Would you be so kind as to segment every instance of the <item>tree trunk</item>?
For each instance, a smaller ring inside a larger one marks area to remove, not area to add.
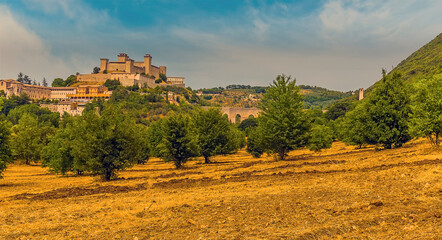
[[[181,162],[180,160],[176,159],[175,158],[174,164],[175,162],[176,169],[180,169],[182,167]]]
[[[105,180],[108,181],[110,180],[112,175],[112,171],[108,169],[106,169],[105,172]]]
[[[282,150],[279,152],[280,160],[284,160],[285,158],[285,152],[286,151]]]
[[[204,156],[205,162],[203,163],[208,164],[212,162],[210,161],[208,156]]]

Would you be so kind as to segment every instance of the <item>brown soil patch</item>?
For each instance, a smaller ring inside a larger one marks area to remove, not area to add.
[[[54,189],[54,190],[41,193],[31,194],[33,193],[24,193],[12,196],[11,199],[18,200],[28,199],[31,200],[40,200],[55,199],[75,197],[90,195],[101,194],[107,193],[114,194],[130,192],[135,191],[145,190],[146,186],[143,184],[139,184],[135,186],[100,186],[98,185],[94,188],[83,188],[79,187],[65,188]]]

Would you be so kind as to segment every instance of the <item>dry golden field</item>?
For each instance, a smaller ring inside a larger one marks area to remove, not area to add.
[[[206,165],[199,159],[187,163],[185,169],[175,170],[171,163],[164,163],[158,159],[152,159],[146,164],[121,172],[118,180],[102,183],[98,178],[90,176],[60,176],[52,174],[40,166],[10,165],[0,181],[0,239],[442,239],[442,155],[440,150],[432,149],[424,140],[410,143],[399,149],[377,151],[373,148],[355,149],[336,142],[332,148],[319,154],[303,150],[293,151],[287,161],[276,161],[270,157],[255,159],[243,151],[233,155],[216,157],[213,164]]]

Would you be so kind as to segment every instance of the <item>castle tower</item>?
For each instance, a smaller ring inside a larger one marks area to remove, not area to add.
[[[100,69],[103,73],[103,71],[107,71],[107,68],[109,60],[110,59],[102,58],[100,60]]]
[[[361,88],[360,87],[359,92],[358,100],[362,100],[364,97],[364,90],[365,89]]]
[[[118,62],[126,62],[129,58],[127,54],[125,53],[120,53],[118,56]]]
[[[128,73],[132,73],[134,69],[133,67],[134,65],[134,60],[130,59],[128,59],[127,61],[126,59],[125,72]]]
[[[161,66],[159,67],[160,71],[160,75],[162,72],[162,74],[167,75],[166,72],[167,68],[166,70],[166,66]]]
[[[145,73],[146,75],[151,73],[150,69],[151,67],[152,58],[150,54],[146,54],[144,57],[144,61]]]

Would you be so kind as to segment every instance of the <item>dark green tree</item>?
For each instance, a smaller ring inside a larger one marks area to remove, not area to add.
[[[158,147],[162,141],[164,133],[163,132],[163,122],[160,118],[160,120],[153,122],[149,127],[147,131],[147,139],[150,151],[151,156],[156,157],[160,157],[161,155],[161,149]]]
[[[262,129],[257,127],[250,130],[249,135],[247,139],[247,146],[246,151],[252,155],[253,157],[258,158],[264,153],[265,146],[263,144],[263,137],[262,139],[263,134],[260,132],[258,132]]]
[[[220,154],[226,154],[239,148],[240,146],[240,138],[231,125],[228,120],[219,109],[212,108],[207,110],[199,110],[194,114],[193,119],[197,136],[197,139],[201,154],[204,158],[206,163],[210,163],[210,157]]]
[[[24,94],[23,94],[19,96],[13,95],[6,99],[6,97],[0,98],[1,99],[0,102],[1,113],[8,115],[11,110],[19,106],[23,105],[30,104],[30,100],[31,101],[28,95]]]
[[[374,122],[371,121],[366,110],[364,103],[360,103],[362,104],[357,105],[355,109],[347,113],[344,118],[339,118],[334,121],[337,127],[337,134],[339,139],[345,143],[349,145],[355,145],[359,148],[366,144],[371,143],[375,143],[376,141],[370,132],[374,126]]]
[[[55,78],[52,83],[52,87],[64,87],[65,85],[64,80],[61,78]]]
[[[109,102],[113,103],[117,103],[126,100],[129,96],[129,94],[126,88],[122,86],[117,86],[117,88],[113,91],[111,96],[109,100]]]
[[[350,98],[346,98],[348,99],[339,100],[335,102],[328,107],[328,111],[325,114],[325,118],[329,119],[330,120],[335,120],[340,117],[342,117],[348,112],[354,109],[356,100]]]
[[[165,74],[161,73],[159,75],[159,80],[160,78],[162,82],[167,82],[167,76]]]
[[[21,105],[11,110],[6,118],[10,121],[15,125],[18,124],[20,118],[25,114],[29,114],[34,116],[38,120],[39,124],[40,124],[48,126],[58,127],[59,121],[60,116],[58,112],[51,112],[49,109],[45,108],[40,108],[38,105],[34,104],[27,104],[25,105]]]
[[[21,71],[18,75],[17,79],[15,79],[19,82],[23,83],[23,78],[24,76],[22,72]]]
[[[398,147],[411,139],[408,128],[409,116],[411,112],[410,107],[410,98],[401,78],[400,74],[395,73],[391,76],[384,76],[378,85],[367,99],[366,108],[370,121],[373,122],[373,127],[370,132],[373,136],[376,144],[382,144],[387,150],[393,146]]]
[[[400,75],[396,73],[388,76],[383,70],[383,77],[371,94],[359,103],[353,111],[348,112],[339,124],[340,139],[345,142],[354,145],[362,146],[364,144],[380,144],[387,149],[394,147],[399,147],[404,143],[411,139],[409,132],[408,125],[410,112],[410,100],[408,92],[404,86]]]
[[[321,149],[324,149],[331,148],[333,140],[333,133],[332,131],[328,126],[324,125],[314,125],[311,130],[309,140],[308,146],[309,150],[317,152],[321,151]]]
[[[77,82],[77,76],[75,75],[70,75],[64,82],[64,86],[70,86]]]
[[[439,74],[427,79],[424,79],[417,83],[412,98],[412,117],[410,123],[410,129],[414,136],[419,137],[427,137],[431,143],[438,147],[441,144],[439,139],[442,134],[442,74]]]
[[[161,142],[158,146],[160,150],[160,155],[163,160],[167,162],[171,161],[175,164],[176,168],[181,168],[184,163],[190,158],[198,155],[198,146],[192,125],[189,116],[181,114],[174,114],[164,119],[163,126],[163,137]]]
[[[92,74],[93,73],[94,74],[98,74],[100,71],[100,67],[94,67],[93,70]]]
[[[75,172],[79,174],[83,173],[87,166],[82,165],[75,164],[74,157],[72,151],[72,139],[71,128],[70,126],[66,128],[61,128],[57,130],[56,134],[51,138],[47,146],[43,147],[41,155],[42,153],[43,166],[48,167],[51,172],[65,174],[68,172]]]
[[[12,128],[14,134],[11,137],[11,146],[14,157],[23,161],[27,164],[30,164],[31,161],[36,162],[40,160],[41,153],[41,149],[47,144],[51,135],[55,134],[55,128],[47,126],[43,126],[39,124],[37,118],[32,115],[25,113],[20,119],[17,125]]]
[[[11,135],[9,128],[10,123],[6,121],[1,121],[0,124],[0,178],[2,178],[2,172],[6,169],[7,165],[12,159],[12,155],[10,147],[9,138],[10,140],[10,133]]]
[[[300,94],[300,89],[295,85],[296,81],[284,75],[279,75],[263,96],[262,102],[260,107],[263,111],[259,120],[258,127],[262,129],[258,130],[262,135],[262,142],[266,152],[278,154],[280,159],[283,160],[289,151],[306,146],[308,142],[309,123],[305,114],[302,110],[303,104],[302,97]]]
[[[121,85],[120,81],[116,79],[115,80],[107,79],[105,83],[104,82],[104,86],[105,86],[109,89],[107,90],[111,90],[111,91],[116,89],[117,87]]]
[[[32,80],[31,79],[28,75],[24,75],[23,79],[23,83],[26,84],[32,84]]]
[[[46,78],[43,78],[42,85],[45,87],[49,86],[48,85]]]
[[[252,116],[244,120],[240,123],[238,127],[240,130],[245,132],[248,137],[248,135],[250,130],[258,126],[258,123],[257,118],[256,118]]]
[[[110,180],[116,177],[117,171],[125,169],[141,161],[144,162],[147,157],[147,153],[144,138],[147,136],[142,136],[145,127],[135,123],[134,119],[122,113],[121,110],[115,107],[110,107],[105,109],[101,117],[94,112],[88,112],[77,121],[79,122],[74,122],[74,128],[72,144],[72,152],[74,157],[74,161],[85,165],[87,170],[93,173],[101,176],[105,180]]]

